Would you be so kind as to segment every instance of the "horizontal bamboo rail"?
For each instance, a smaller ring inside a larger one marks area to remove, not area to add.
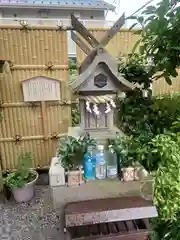
[[[28,103],[21,102],[17,103],[2,103],[0,104],[0,108],[9,108],[14,107],[12,108],[17,107],[39,107],[42,105],[39,103]],[[78,98],[77,101],[68,101],[48,102],[47,105],[50,106],[57,106],[66,105],[70,105],[78,103]]]
[[[69,66],[67,65],[53,65],[52,63],[52,66],[47,64],[48,65],[14,65],[10,66],[10,69],[13,70],[19,70],[23,69],[27,70],[40,69],[46,69],[50,68],[52,70],[68,70],[69,68]]]
[[[15,137],[5,138],[0,138],[0,142],[17,142],[24,141],[39,140],[45,140],[52,139],[54,138],[53,135],[48,135],[46,139],[45,138],[45,136],[44,135],[41,135],[37,136],[24,136],[26,137],[17,136],[20,138],[16,139]],[[59,134],[55,136],[55,138],[61,138],[59,137],[67,136],[67,133],[61,133],[63,134]]]
[[[26,29],[31,30],[57,30],[62,31],[75,30],[72,26],[68,26],[48,25],[32,24],[33,25],[28,24],[24,26],[20,24],[1,24],[0,27],[0,29],[18,29],[22,30]],[[88,27],[89,30],[98,31],[104,31],[109,29],[109,27]],[[131,32],[133,33],[138,31],[138,32],[142,29],[134,29],[130,30],[127,28],[123,28],[125,29],[121,29],[120,32]]]

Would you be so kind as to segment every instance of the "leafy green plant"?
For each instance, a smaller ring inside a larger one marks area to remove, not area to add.
[[[171,77],[176,77],[178,74],[176,69],[180,66],[180,49],[179,45],[180,41],[179,34],[180,36],[180,27],[179,29],[180,21],[180,11],[179,0],[162,0],[155,6],[148,6],[140,15],[131,17],[136,20],[140,24],[142,28],[141,35],[141,39],[136,42],[135,47],[141,43],[140,50],[140,54],[145,55],[145,57],[151,57],[153,61],[152,69],[151,70],[152,74],[157,74],[153,77],[156,79],[163,76],[168,84],[172,84]]]
[[[128,57],[124,63],[121,59],[119,65],[119,71],[127,80],[131,82],[135,82],[140,84],[144,84],[144,88],[147,89],[150,87],[151,79],[148,72],[148,65],[147,61],[143,56],[136,53],[131,53],[133,54],[129,54]]]
[[[72,126],[76,126],[80,124],[80,117],[79,104],[74,104],[72,105],[71,106],[71,110],[72,122]]]
[[[180,107],[179,109],[180,101],[180,94],[170,94],[159,97],[154,97],[151,99],[144,99],[140,96],[130,96],[122,100],[117,101],[118,119],[118,125],[122,130],[126,134],[132,135],[137,137],[140,135],[145,136],[140,139],[142,140],[146,138],[146,142],[151,139],[154,135],[163,133],[166,129],[166,131],[170,130],[174,121],[176,121],[177,117],[180,116]]]
[[[177,217],[177,219],[173,221],[166,221],[162,220],[159,218],[153,219],[151,222],[151,224],[153,228],[153,233],[150,239],[153,240],[179,240],[180,238],[180,215],[178,212]]]
[[[118,157],[119,158],[121,167],[127,167],[132,165],[136,158],[136,152],[137,142],[135,142],[132,136],[119,136],[118,133],[114,139],[109,139],[109,147],[112,148]]]
[[[163,153],[164,149],[164,147],[171,146],[171,136],[162,134],[156,136],[147,143],[144,144],[138,149],[139,161],[148,171],[153,171],[157,170],[162,159],[160,158],[162,158],[161,154]]]
[[[31,182],[36,176],[30,171],[30,167],[32,163],[32,157],[31,153],[26,152],[26,153],[21,154],[19,158],[19,162],[16,170],[8,174],[7,175],[4,179],[4,183],[10,188],[12,189],[15,188],[20,188],[24,187],[26,183]]]
[[[172,125],[171,129],[179,132],[180,130],[180,117],[177,117],[176,121],[173,122]]]
[[[154,153],[158,155],[160,160],[157,169],[154,173],[154,202],[158,209],[158,214],[159,214],[158,218],[152,221],[152,225],[154,232],[151,238],[153,240],[176,240],[180,239],[180,205],[179,201],[180,193],[180,179],[179,175],[180,163],[179,161],[180,157],[180,133],[171,133],[158,136],[153,140],[156,142],[156,148],[154,148]]]
[[[81,156],[82,152],[80,144],[77,139],[71,136],[68,136],[61,138],[59,144],[58,153],[58,157],[61,162],[62,165],[65,169],[70,170],[71,170],[75,168],[79,165],[81,164]]]
[[[91,138],[89,133],[85,133],[84,136],[80,136],[79,140],[78,141],[80,144],[83,154],[86,153],[89,146],[92,147],[94,147],[95,148],[97,144],[96,140],[93,138]]]
[[[76,60],[73,59],[69,59],[69,84],[70,84],[74,83],[77,79],[78,73],[77,71]],[[72,126],[74,126],[79,125],[80,121],[80,117],[79,104],[76,103],[71,105],[71,110]]]
[[[179,204],[180,193],[180,147],[177,143],[174,136],[171,136],[171,134],[162,134],[155,137],[152,141],[154,145],[153,153],[159,158],[158,167],[155,173],[154,186],[154,202],[158,208],[159,216],[161,220],[167,221],[171,221],[176,220],[177,213],[180,209],[180,202]]]
[[[86,151],[88,146],[96,146],[96,142],[95,139],[91,138],[89,134],[85,134],[85,135],[78,138],[75,138],[71,136],[67,136],[60,139],[58,151],[58,157],[63,167],[68,170],[72,170],[82,165],[83,156]]]

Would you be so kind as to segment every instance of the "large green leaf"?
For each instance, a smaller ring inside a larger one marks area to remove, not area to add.
[[[133,23],[129,29],[130,32],[135,26],[137,26],[138,23],[134,23],[134,25]]]
[[[143,11],[142,14],[148,14],[146,15],[151,14],[155,13],[156,9],[156,7],[154,6],[147,6],[146,10]]]
[[[172,85],[172,81],[170,77],[169,76],[165,74],[164,76],[166,81],[169,85]]]
[[[139,39],[135,44],[133,47],[132,52],[133,53],[134,53],[141,42],[141,39]]]

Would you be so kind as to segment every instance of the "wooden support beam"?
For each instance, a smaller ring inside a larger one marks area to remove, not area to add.
[[[74,29],[93,47],[95,47],[99,45],[99,43],[95,37],[91,34],[89,30],[85,27],[84,26],[72,13],[71,16],[71,24]]]
[[[87,70],[87,68],[92,62],[97,53],[97,49],[95,47],[91,52],[83,61],[78,69],[79,70],[79,74],[82,73],[86,68]]]
[[[125,14],[123,14],[114,24],[106,33],[102,39],[101,39],[100,43],[102,46],[106,46],[109,42],[115,35],[125,23]]]
[[[88,55],[89,53],[90,55],[91,50],[88,45],[83,42],[80,37],[76,36],[78,35],[76,34],[72,31],[71,32],[71,38],[80,48],[84,53]]]

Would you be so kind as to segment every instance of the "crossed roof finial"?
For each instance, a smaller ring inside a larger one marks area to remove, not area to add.
[[[123,15],[116,21],[112,27],[108,30],[100,41],[98,41],[86,27],[72,14],[71,15],[71,24],[75,31],[78,33],[86,40],[88,44],[87,44],[73,31],[71,31],[71,37],[74,42],[78,45],[87,56],[82,63],[80,67],[83,69],[83,65],[86,64],[91,61],[92,56],[97,53],[97,49],[101,47],[104,48],[115,35],[125,23],[125,14],[121,14]]]

